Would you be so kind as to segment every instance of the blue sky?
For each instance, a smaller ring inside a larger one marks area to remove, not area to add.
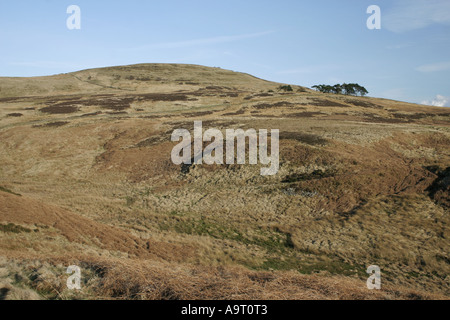
[[[142,0],[112,1],[17,0],[0,2],[0,76],[31,76],[56,74],[96,67],[142,63],[185,63],[219,67],[249,73],[268,80],[307,86],[348,82],[355,82],[367,87],[371,96],[450,107],[450,0],[317,0],[313,1],[289,0],[272,1],[260,0],[182,0],[146,1]],[[66,27],[67,7],[73,4],[81,7],[81,30],[70,30]],[[378,5],[381,9],[381,30],[369,30],[365,24],[370,15],[366,11],[369,5]]]

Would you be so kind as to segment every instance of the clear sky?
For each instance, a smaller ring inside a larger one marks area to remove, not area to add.
[[[291,0],[268,1],[264,0],[147,0],[110,1],[96,0],[23,0],[7,1],[0,1],[0,76],[35,76],[70,72],[88,68],[139,63],[182,63],[206,65],[244,72],[269,80],[306,86],[352,82],[360,83],[370,91],[369,95],[406,101],[450,106],[450,0],[317,0],[313,1]],[[65,23],[70,14],[66,12],[68,5],[78,5],[81,10],[81,30],[69,30]],[[365,24],[370,15],[366,11],[371,4],[381,7],[381,30],[369,30]]]

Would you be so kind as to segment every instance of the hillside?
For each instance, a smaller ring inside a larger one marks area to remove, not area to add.
[[[450,110],[377,98],[324,94],[299,86],[293,86],[294,92],[279,91],[280,84],[223,69],[189,65],[142,64],[89,70],[53,76],[30,78],[0,78],[0,298],[24,298],[246,299],[421,299],[450,297],[450,233],[449,224]],[[260,176],[260,165],[174,165],[171,160],[171,150],[177,143],[170,141],[174,129],[191,129],[197,120],[203,120],[203,129],[280,129],[280,168],[275,176]],[[80,265],[83,273],[83,291],[75,292],[65,289],[65,266]],[[383,289],[375,292],[366,289],[366,268],[373,264],[381,266]]]

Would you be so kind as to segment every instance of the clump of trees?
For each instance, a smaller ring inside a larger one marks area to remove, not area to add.
[[[348,95],[359,96],[357,95],[363,96],[367,95],[368,91],[364,87],[359,85],[359,84],[352,83],[348,84],[344,83],[345,84],[337,84],[333,86],[329,85],[323,85],[325,84],[312,86],[312,88],[319,92],[326,93],[343,94]]]

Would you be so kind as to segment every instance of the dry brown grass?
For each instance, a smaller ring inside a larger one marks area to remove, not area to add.
[[[386,287],[381,290],[368,291],[364,281],[338,276],[326,276],[320,275],[308,276],[293,272],[254,272],[241,267],[211,267],[138,260],[97,259],[80,257],[69,259],[54,258],[47,262],[20,260],[0,261],[0,285],[1,299],[17,300],[26,299],[95,299],[172,300],[338,300],[413,300],[446,299],[446,296],[399,287]],[[70,291],[66,286],[65,265],[76,263],[81,267],[82,283],[82,291]]]
[[[0,253],[13,268],[26,268],[31,257],[51,271],[56,292],[41,281],[37,284],[30,280],[23,289],[45,292],[45,298],[74,298],[54,283],[64,266],[75,256],[93,279],[85,298],[238,299],[411,299],[449,296],[449,260],[448,169],[450,165],[448,112],[442,109],[374,98],[355,98],[314,92],[297,88],[293,94],[276,93],[277,84],[224,70],[182,65],[138,65],[82,71],[72,74],[30,79],[1,78],[0,106],[0,187],[0,225],[33,232],[0,232]],[[176,128],[192,129],[194,120],[203,120],[204,128],[231,128],[280,129],[280,171],[275,177],[260,177],[259,166],[192,166],[188,169],[172,164],[170,134]],[[382,266],[384,288],[383,292],[369,292],[365,287],[365,268],[373,263]],[[8,295],[19,285],[8,283]],[[7,115],[21,112],[21,118]]]

